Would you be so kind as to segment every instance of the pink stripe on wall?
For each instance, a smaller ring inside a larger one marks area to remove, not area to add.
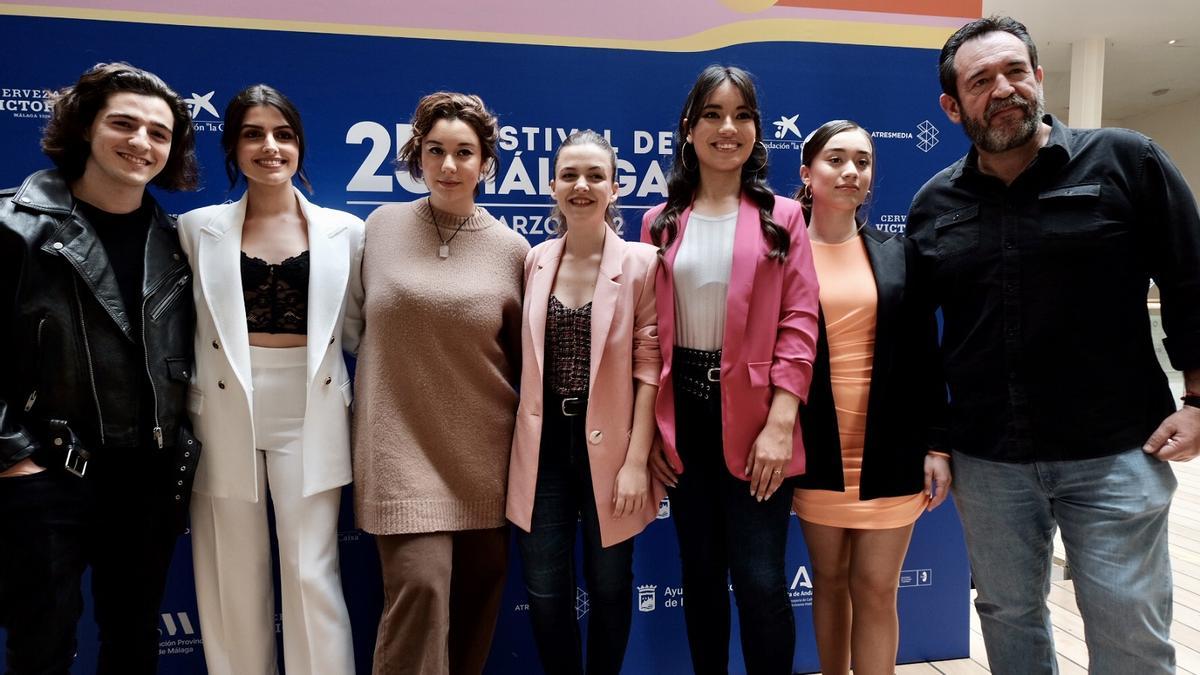
[[[481,0],[457,0],[453,2],[414,2],[410,0],[340,0],[336,2],[299,3],[294,0],[260,0],[253,2],[230,0],[116,0],[23,0],[20,5],[110,12],[114,11],[201,18],[299,22],[450,31],[639,40],[663,40],[683,37],[731,23],[752,19],[818,19],[930,26],[959,26],[965,18],[898,13],[854,11],[776,5],[760,10],[738,11],[732,8],[767,4],[768,0],[612,0],[588,5],[588,12],[575,3],[543,0],[518,0],[505,3]]]

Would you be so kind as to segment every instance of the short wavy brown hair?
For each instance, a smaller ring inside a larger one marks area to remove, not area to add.
[[[495,176],[498,166],[496,145],[499,132],[497,117],[489,110],[478,95],[441,91],[427,95],[420,100],[411,120],[412,135],[400,149],[397,158],[397,165],[407,169],[410,175],[418,179],[424,177],[420,166],[421,146],[426,136],[439,120],[460,120],[468,124],[474,131],[479,139],[484,170],[480,177],[485,180]]]
[[[41,142],[42,150],[55,164],[68,181],[75,181],[83,175],[92,148],[87,137],[96,116],[113,94],[126,92],[157,97],[165,101],[173,114],[171,147],[165,167],[150,183],[166,190],[192,190],[198,186],[199,171],[195,153],[195,143],[191,117],[184,101],[157,75],[123,62],[97,64],[82,75],[77,83],[59,90],[53,97],[53,109]]]

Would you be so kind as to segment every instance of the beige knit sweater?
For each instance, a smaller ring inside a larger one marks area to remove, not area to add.
[[[529,244],[482,209],[467,221],[450,243],[450,257],[443,259],[438,254],[441,245],[426,198],[412,203],[381,206],[367,218],[363,270],[365,327],[359,348],[355,387],[354,450],[355,511],[359,527],[378,535],[492,528],[504,525],[508,463],[518,398],[513,386],[519,374],[523,263]],[[453,229],[441,229],[441,239],[450,239]]]

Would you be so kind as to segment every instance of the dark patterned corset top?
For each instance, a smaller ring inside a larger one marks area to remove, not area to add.
[[[545,344],[552,392],[562,396],[579,396],[588,394],[589,382],[591,337],[591,302],[574,309],[568,308],[552,295],[549,300]]]
[[[241,270],[243,293],[249,333],[307,334],[307,297],[309,277],[309,252],[305,251],[276,264],[270,264],[259,258],[247,255],[243,250],[241,254]]]

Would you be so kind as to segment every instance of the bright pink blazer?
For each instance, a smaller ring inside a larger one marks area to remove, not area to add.
[[[728,470],[736,477],[746,481],[744,473],[751,447],[765,424],[775,387],[781,387],[807,401],[818,330],[818,285],[803,215],[797,202],[776,195],[772,218],[790,233],[791,249],[784,264],[766,257],[770,249],[761,231],[758,207],[743,195],[740,203],[726,306],[726,317],[721,360],[721,398],[723,449]],[[688,421],[675,419],[675,398],[671,371],[675,328],[673,265],[691,213],[690,207],[680,215],[677,238],[663,254],[656,285],[659,342],[663,361],[655,415],[668,459],[677,473],[685,470],[675,443],[677,425]],[[805,455],[799,418],[793,433],[793,456],[784,473],[786,477],[805,473]],[[650,242],[649,228],[666,204],[651,208],[643,218],[642,241]]]
[[[599,517],[602,545],[607,547],[634,536],[654,519],[665,488],[656,481],[651,481],[651,495],[642,511],[613,520],[612,494],[617,474],[625,460],[631,434],[636,380],[657,386],[661,369],[655,310],[655,276],[658,265],[656,249],[645,244],[623,241],[616,232],[607,231],[592,302],[589,395],[585,423],[594,496]],[[539,460],[543,407],[544,348],[548,305],[565,242],[559,238],[546,241],[532,248],[526,256],[522,332],[522,363],[520,398],[510,460],[506,513],[509,520],[526,531],[530,531]]]

